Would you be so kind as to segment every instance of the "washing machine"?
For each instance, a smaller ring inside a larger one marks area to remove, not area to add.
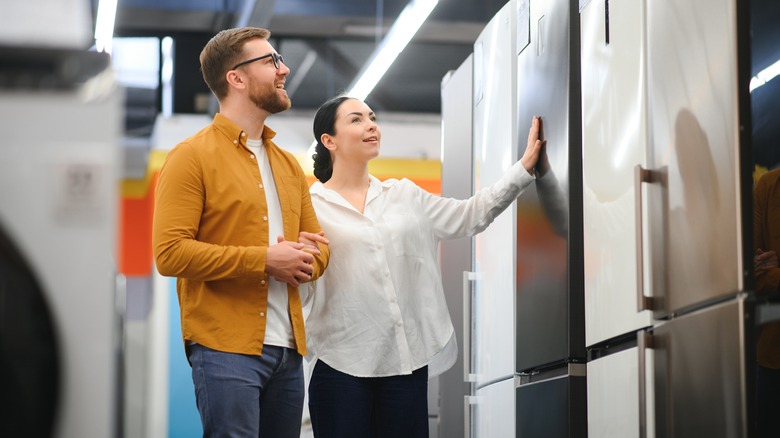
[[[123,95],[111,76],[109,56],[88,51],[0,47],[0,436],[103,438],[121,436],[121,399],[122,303],[115,263],[116,219]]]

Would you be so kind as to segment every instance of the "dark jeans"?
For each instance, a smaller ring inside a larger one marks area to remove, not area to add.
[[[359,378],[337,371],[318,359],[312,373],[309,389],[309,408],[315,438],[344,438],[348,437],[363,438],[428,438],[427,386],[428,378],[428,370],[427,366],[415,371],[411,375],[407,375],[373,378]]]
[[[757,375],[757,405],[758,437],[763,438],[775,438],[780,437],[780,422],[778,414],[778,409],[780,409],[780,369],[772,369],[758,366]]]
[[[265,345],[262,356],[237,354],[221,352],[196,344],[187,347],[188,357],[191,365],[197,403],[204,431],[204,437],[243,437],[300,438],[304,391],[304,380],[302,368],[302,358],[294,349]]]

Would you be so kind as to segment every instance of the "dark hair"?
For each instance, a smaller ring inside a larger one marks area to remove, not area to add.
[[[335,135],[335,122],[338,110],[341,104],[346,100],[355,98],[347,96],[338,96],[330,99],[320,106],[315,115],[313,125],[313,131],[316,142],[315,154],[311,155],[314,162],[314,174],[317,179],[323,183],[327,182],[331,178],[333,169],[333,161],[329,151],[321,142],[321,138],[323,134]]]

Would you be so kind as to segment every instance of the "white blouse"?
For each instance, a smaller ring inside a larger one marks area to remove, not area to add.
[[[407,374],[428,364],[432,376],[453,366],[457,353],[454,331],[444,296],[438,258],[439,240],[472,236],[484,230],[535,179],[517,161],[499,181],[466,200],[459,200],[432,195],[406,179],[381,181],[371,175],[364,213],[360,213],[339,194],[318,182],[311,186],[312,201],[320,224],[330,242],[331,259],[324,275],[310,285],[306,305],[309,309],[306,321],[307,345],[311,355],[339,371],[358,377],[379,377]]]

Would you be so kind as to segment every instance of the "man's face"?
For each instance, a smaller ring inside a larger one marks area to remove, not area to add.
[[[246,74],[248,84],[249,98],[257,107],[273,115],[291,108],[291,102],[284,88],[286,77],[291,72],[281,59],[270,56],[238,67],[238,69],[243,69]],[[269,42],[263,39],[256,39],[245,43],[244,50],[247,60],[256,58],[276,52]],[[276,67],[275,61],[278,62],[279,68]]]

